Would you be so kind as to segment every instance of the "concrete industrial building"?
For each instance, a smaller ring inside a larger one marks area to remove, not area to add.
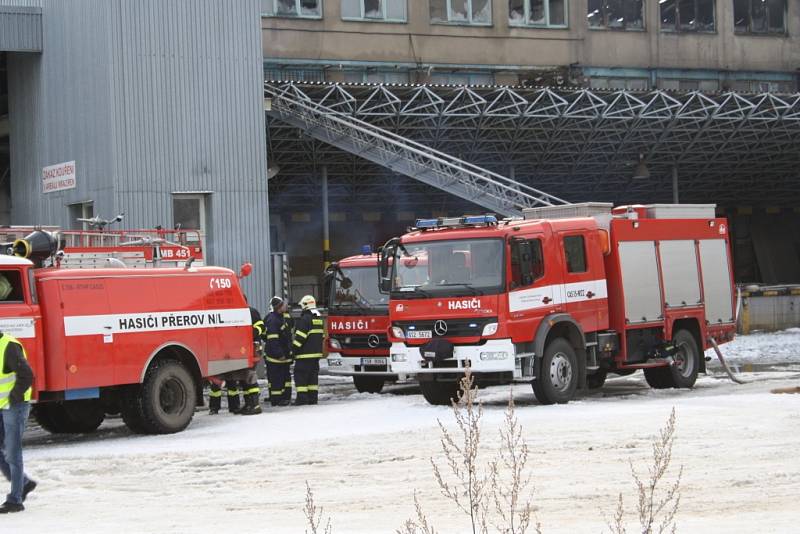
[[[101,215],[108,218],[125,211],[124,228],[199,227],[206,235],[206,261],[236,269],[245,260],[256,264],[255,273],[244,285],[252,300],[263,310],[269,300],[269,237],[266,227],[268,207],[261,59],[260,10],[259,0],[135,0],[0,0],[0,224],[53,225],[74,229],[76,216]],[[75,183],[72,188],[49,192],[43,190],[43,167],[74,161]]]
[[[800,279],[800,243],[790,230],[800,224],[800,93],[800,2],[777,0],[261,0],[265,78],[281,91],[291,83],[301,97],[412,139],[571,201],[670,202],[680,181],[680,201],[717,203],[732,221],[738,281],[793,282]],[[320,140],[316,129],[299,127],[268,115],[268,152],[275,177],[270,180],[273,239],[289,251],[303,284],[311,284],[322,261],[321,175],[325,172],[330,193],[330,232],[334,257],[357,253],[362,243],[379,244],[383,238],[402,232],[414,217],[479,211],[478,207]],[[630,181],[638,162],[646,161],[651,179]]]

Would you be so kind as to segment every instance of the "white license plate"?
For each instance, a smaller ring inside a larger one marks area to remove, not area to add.
[[[361,364],[364,365],[384,366],[387,364],[387,360],[384,358],[361,358]]]
[[[406,338],[417,339],[427,339],[432,338],[432,331],[428,330],[409,330],[406,334]]]

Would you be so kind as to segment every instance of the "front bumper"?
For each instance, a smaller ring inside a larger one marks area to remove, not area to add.
[[[495,339],[486,341],[483,345],[463,346],[454,346],[454,358],[435,363],[423,360],[419,346],[407,346],[403,343],[393,343],[390,352],[390,368],[393,373],[400,374],[443,374],[463,371],[467,360],[473,373],[514,373],[516,364],[516,357],[514,344],[508,339]]]
[[[388,355],[384,356],[354,357],[347,357],[343,356],[339,353],[332,352],[321,362],[325,369],[325,374],[340,376],[372,376],[395,377],[397,373],[392,372],[390,368]],[[386,366],[377,366],[373,365],[365,366],[362,365],[362,358],[374,360],[386,360]]]

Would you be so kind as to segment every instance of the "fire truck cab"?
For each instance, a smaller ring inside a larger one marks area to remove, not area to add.
[[[396,381],[399,377],[389,371],[389,344],[387,334],[389,324],[388,295],[379,292],[376,271],[378,256],[366,250],[364,254],[345,258],[332,264],[326,272],[326,288],[328,307],[327,374],[353,377],[354,385],[359,392],[380,393],[386,381]]]
[[[693,387],[698,372],[705,372],[704,350],[710,347],[710,337],[721,344],[732,339],[735,331],[733,286],[727,221],[714,215],[714,205],[672,205],[624,206],[613,210],[610,204],[593,203],[526,210],[524,219],[497,220],[493,215],[419,220],[414,231],[389,241],[380,253],[379,272],[381,289],[390,293],[391,372],[417,375],[424,397],[433,404],[447,404],[458,394],[458,380],[468,364],[480,385],[506,383],[515,380],[531,382],[537,399],[544,404],[568,402],[581,387],[601,387],[608,373],[627,374],[643,368],[648,383],[654,388]]]

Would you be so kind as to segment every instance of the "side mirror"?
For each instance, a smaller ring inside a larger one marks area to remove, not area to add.
[[[378,266],[379,289],[382,294],[390,293],[392,286],[391,271],[390,258],[394,258],[397,247],[398,238],[395,238],[379,249],[378,254],[379,257]]]
[[[238,278],[241,279],[245,278],[252,274],[253,268],[252,264],[248,262],[242,264],[239,271]]]

